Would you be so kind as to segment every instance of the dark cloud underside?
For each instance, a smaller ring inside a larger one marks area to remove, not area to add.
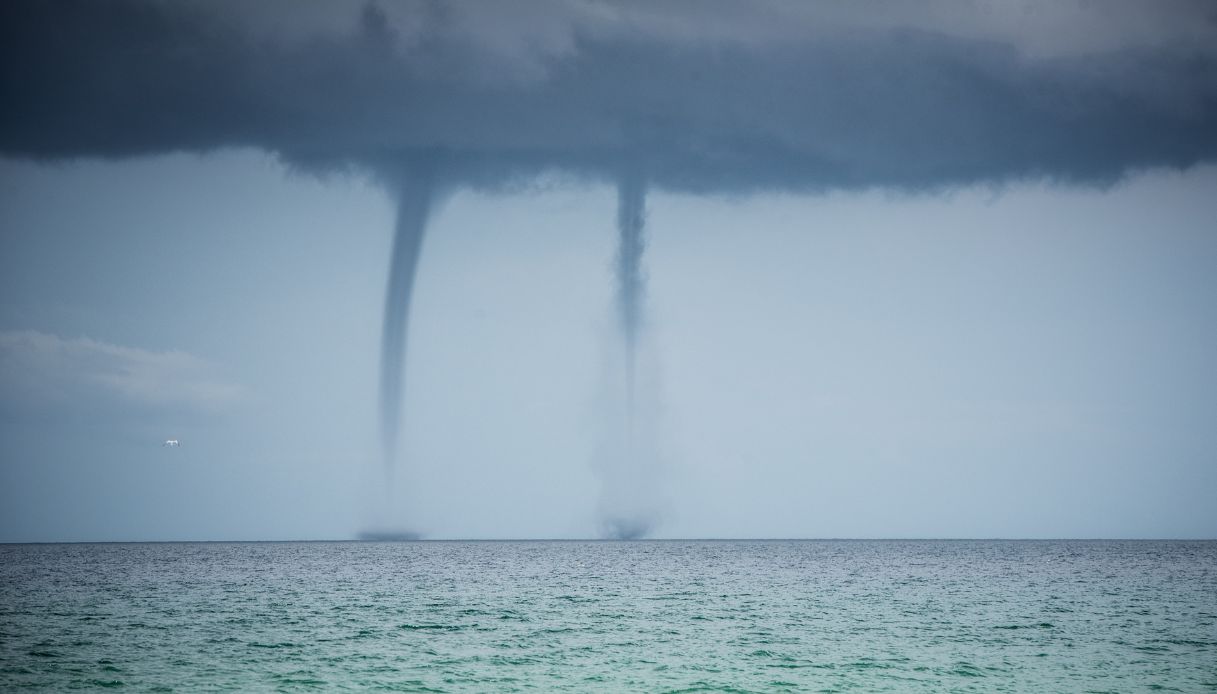
[[[1217,69],[1211,54],[1181,45],[1133,46],[1095,54],[1031,59],[1013,45],[898,27],[748,42],[718,35],[674,41],[651,32],[572,30],[570,49],[540,56],[527,78],[512,78],[512,65],[445,23],[444,12],[418,5],[408,35],[375,6],[351,7],[350,27],[310,38],[259,35],[232,13],[200,6],[133,0],[11,0],[0,5],[0,100],[0,152],[28,158],[116,157],[239,146],[265,148],[300,166],[380,165],[426,153],[443,161],[442,173],[452,184],[498,186],[551,167],[609,180],[626,164],[644,167],[652,186],[698,192],[881,186],[908,188],[1031,177],[1106,183],[1130,169],[1158,166],[1184,167],[1217,157]],[[690,9],[686,22],[695,29],[699,15]]]

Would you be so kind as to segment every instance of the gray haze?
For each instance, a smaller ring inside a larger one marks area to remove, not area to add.
[[[1202,167],[1186,173],[1152,172],[1101,191],[1029,184],[912,196],[875,192],[730,200],[656,193],[648,198],[647,315],[639,364],[640,395],[660,429],[644,441],[656,457],[654,536],[917,537],[1213,537],[1217,488],[1217,283],[1210,269],[1217,265],[1217,168]],[[0,347],[0,526],[5,540],[343,538],[372,523],[384,497],[377,394],[385,286],[397,205],[376,182],[294,176],[265,156],[247,151],[52,166],[0,161],[0,332],[19,334]],[[458,192],[433,216],[414,292],[397,498],[410,526],[432,537],[588,537],[600,534],[602,494],[642,501],[637,489],[608,489],[600,462],[615,455],[612,420],[622,389],[615,282],[616,188],[564,186],[513,196]],[[183,448],[160,448],[172,436]]]
[[[618,246],[611,279],[592,272],[591,281],[614,287],[615,337],[603,338],[600,374],[584,383],[598,413],[592,467],[600,481],[598,522],[611,535],[632,536],[665,522],[664,477],[680,475],[665,451],[711,460],[731,447],[693,453],[738,417],[781,411],[766,399],[741,398],[722,362],[705,363],[701,376],[714,389],[678,410],[661,393],[681,387],[680,370],[704,354],[670,354],[658,308],[642,302],[662,289],[662,273],[643,279],[644,212],[660,193],[673,199],[754,196],[753,222],[737,224],[743,246],[721,251],[739,262],[765,241],[793,249],[806,240],[770,236],[787,221],[766,216],[789,192],[826,203],[833,194],[895,210],[899,204],[868,198],[876,192],[937,198],[951,191],[1065,185],[1077,197],[1108,189],[1117,208],[1126,180],[1176,180],[1180,189],[1207,180],[1217,147],[1217,20],[1209,3],[1068,3],[876,5],[865,10],[822,4],[531,2],[506,7],[476,3],[171,3],[158,0],[20,0],[0,5],[0,153],[8,157],[4,240],[14,264],[4,329],[5,373],[13,393],[72,392],[78,380],[115,397],[177,409],[183,423],[202,411],[235,412],[247,388],[222,378],[209,360],[162,341],[101,339],[82,321],[48,319],[50,290],[31,275],[54,239],[33,200],[53,201],[52,186],[27,188],[53,170],[66,182],[76,175],[64,162],[100,161],[131,176],[144,161],[188,177],[174,153],[207,154],[246,172],[254,150],[330,186],[376,183],[397,203],[396,236],[380,249],[383,309],[380,325],[379,458],[390,507],[407,505],[425,526],[430,495],[476,494],[477,483],[446,494],[392,474],[404,444],[408,476],[428,476],[418,428],[443,409],[444,398],[426,388],[429,369],[416,374],[421,302],[414,285],[428,273],[420,256],[438,192],[506,193],[536,202],[564,187],[590,195],[606,183],[617,187]],[[725,310],[767,283],[764,273],[686,296],[687,311],[711,306],[719,327],[735,325]],[[728,404],[699,439],[674,447],[665,423],[715,401]],[[13,399],[9,427],[39,412],[91,417],[67,394],[27,407]],[[92,228],[83,212],[67,213],[114,265],[129,234]],[[697,206],[668,220],[671,237],[713,239],[718,220],[699,220]],[[463,247],[465,255],[494,249],[509,268],[523,249],[504,233]],[[725,359],[759,359],[758,345],[735,344],[746,329],[710,338]],[[727,534],[793,526],[703,521],[688,532]],[[57,435],[13,445],[5,465],[60,444]],[[467,408],[493,390],[497,375],[453,389]],[[772,449],[769,460],[783,460],[791,450],[830,452],[835,438]],[[177,238],[183,253],[218,238],[213,226]],[[278,231],[291,253],[307,255],[300,224]],[[851,284],[842,276],[827,315],[866,304],[837,290]],[[561,359],[552,359],[527,372],[521,361],[500,366],[544,380]],[[349,246],[362,237],[353,218],[328,232]],[[1206,257],[1186,230],[1160,243]],[[692,266],[701,253],[695,244],[669,262],[668,273]],[[928,254],[938,230],[920,229],[908,251]],[[511,426],[492,438],[497,458],[521,430]],[[843,410],[830,408],[815,422],[786,423],[791,430],[814,429]],[[506,332],[529,333],[518,302]],[[932,379],[913,390],[927,397],[948,386]],[[938,258],[922,281],[931,289],[945,260]],[[71,198],[80,204],[97,194],[95,180]],[[225,286],[222,276],[203,274],[197,288]],[[793,254],[808,275],[817,267],[814,255]],[[556,293],[589,282],[589,276],[568,276]],[[138,301],[124,294],[124,303],[94,307],[106,315]],[[315,368],[294,373],[303,383],[323,381]],[[718,267],[699,276],[704,284],[734,271]],[[651,214],[647,236],[656,240],[664,224]],[[857,394],[856,383],[830,381],[829,388]],[[1033,324],[1029,334],[1056,335],[1051,324]],[[953,321],[935,328],[967,341]],[[1172,286],[1182,280],[1158,269],[1152,276]],[[445,355],[470,349],[452,336]],[[703,479],[728,479],[706,462]],[[300,292],[293,307],[322,305]],[[458,523],[438,531],[485,533]],[[538,387],[532,380],[514,390],[518,398]],[[892,333],[857,331],[882,343]],[[238,247],[258,243],[247,235],[232,238]],[[465,278],[472,284],[490,283],[485,273]],[[758,449],[782,436],[755,437]],[[762,329],[776,345],[783,330]],[[162,205],[150,195],[130,204]],[[1184,215],[1181,230],[1204,217]],[[282,363],[300,342],[278,351]],[[79,368],[87,379],[59,378]],[[1047,253],[1059,236],[1038,241]],[[489,214],[472,223],[499,226]],[[588,321],[603,308],[583,306]]]

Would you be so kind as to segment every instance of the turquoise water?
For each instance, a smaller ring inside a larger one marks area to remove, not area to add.
[[[1104,692],[1217,690],[1217,542],[788,541],[482,542],[0,545],[0,689],[121,687],[148,691],[358,689],[409,691],[947,691]]]

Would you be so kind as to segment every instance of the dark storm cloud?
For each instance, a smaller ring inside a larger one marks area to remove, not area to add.
[[[127,156],[245,146],[269,150],[302,167],[363,166],[381,170],[384,164],[425,153],[442,161],[441,176],[458,185],[499,186],[550,168],[616,181],[624,167],[642,166],[652,187],[699,192],[882,186],[909,188],[1029,177],[1107,183],[1130,169],[1158,166],[1185,167],[1217,156],[1217,58],[1196,41],[1109,42],[1096,52],[1032,55],[1014,41],[912,25],[795,25],[764,4],[738,30],[710,15],[743,12],[724,4],[669,5],[667,32],[613,18],[617,5],[578,3],[531,6],[536,18],[572,15],[553,37],[532,38],[516,25],[489,28],[461,20],[480,13],[479,6],[427,3],[343,8],[347,24],[324,31],[272,32],[232,7],[131,0],[11,0],[0,5],[0,152],[35,159]]]

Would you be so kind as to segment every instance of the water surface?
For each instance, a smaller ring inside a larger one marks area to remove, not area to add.
[[[0,688],[183,690],[383,689],[401,691],[951,691],[1100,692],[1217,690],[1217,542],[1009,541],[722,541],[542,542],[224,543],[0,545]]]

